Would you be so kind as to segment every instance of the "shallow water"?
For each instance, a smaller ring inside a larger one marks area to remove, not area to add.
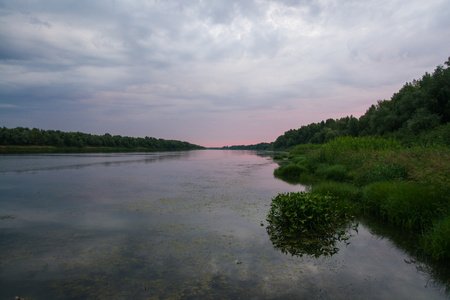
[[[288,184],[273,177],[273,170],[278,166],[268,156],[248,151],[201,150],[185,152],[155,153],[13,155],[0,155],[0,299],[12,299],[16,296],[40,299],[300,299],[446,299],[442,284],[437,283],[425,268],[383,235],[372,233],[363,223],[352,234],[349,245],[341,244],[338,253],[330,257],[290,256],[275,249],[266,231],[266,218],[272,198],[278,193],[304,190],[304,186]]]

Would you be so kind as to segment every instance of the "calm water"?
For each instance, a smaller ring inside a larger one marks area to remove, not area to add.
[[[266,217],[272,199],[277,193],[304,190],[304,186],[288,184],[273,177],[273,171],[277,166],[269,157],[245,151],[200,150],[187,152],[165,153],[21,155],[0,155],[0,299],[12,299],[16,296],[38,299],[303,299],[446,299],[443,287],[428,272],[427,267],[396,247],[390,239],[361,223],[347,246],[342,245],[338,253],[330,257],[291,256],[274,249],[266,231]]]

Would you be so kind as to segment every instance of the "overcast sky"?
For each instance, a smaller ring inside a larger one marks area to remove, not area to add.
[[[358,117],[379,99],[388,99],[405,84],[444,63],[450,55],[450,1],[446,0],[338,0],[331,1],[281,0],[202,0],[142,0],[138,1],[102,0],[40,0],[0,0],[0,126],[79,131],[87,133],[176,139],[206,146],[217,146],[271,142],[288,130],[324,120],[352,115]]]

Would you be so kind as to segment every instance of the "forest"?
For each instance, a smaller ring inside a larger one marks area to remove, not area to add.
[[[99,148],[132,149],[140,149],[148,151],[162,151],[202,149],[203,147],[182,141],[158,139],[152,137],[138,138],[116,135],[113,136],[108,133],[101,135],[96,135],[77,132],[64,132],[57,130],[45,130],[34,128],[33,129],[18,127],[10,129],[4,127],[0,129],[0,146],[50,146],[60,148],[83,148],[90,147]]]
[[[390,136],[406,143],[413,143],[418,135],[426,131],[434,130],[450,121],[450,56],[444,66],[438,65],[432,74],[426,73],[420,79],[407,83],[388,100],[380,100],[371,106],[359,119],[352,116],[348,116],[338,119],[328,119],[319,123],[313,123],[297,129],[292,129],[277,138],[275,142],[271,145],[273,149],[289,149],[296,145],[309,144],[323,144],[338,137],[349,136],[358,137],[379,135],[384,136]],[[449,137],[448,129],[442,129],[447,135],[446,143],[450,144]]]

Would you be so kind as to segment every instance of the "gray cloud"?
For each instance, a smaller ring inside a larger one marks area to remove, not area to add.
[[[12,1],[0,0],[0,117],[5,127],[24,126],[100,133],[104,130],[113,133],[136,136],[152,136],[181,139],[203,144],[240,143],[250,140],[272,141],[286,130],[328,118],[363,113],[368,106],[382,98],[388,98],[406,82],[419,77],[447,59],[450,42],[446,37],[450,35],[450,4],[446,1],[355,1],[250,0],[242,1],[93,1]],[[211,138],[211,131],[220,133]]]

